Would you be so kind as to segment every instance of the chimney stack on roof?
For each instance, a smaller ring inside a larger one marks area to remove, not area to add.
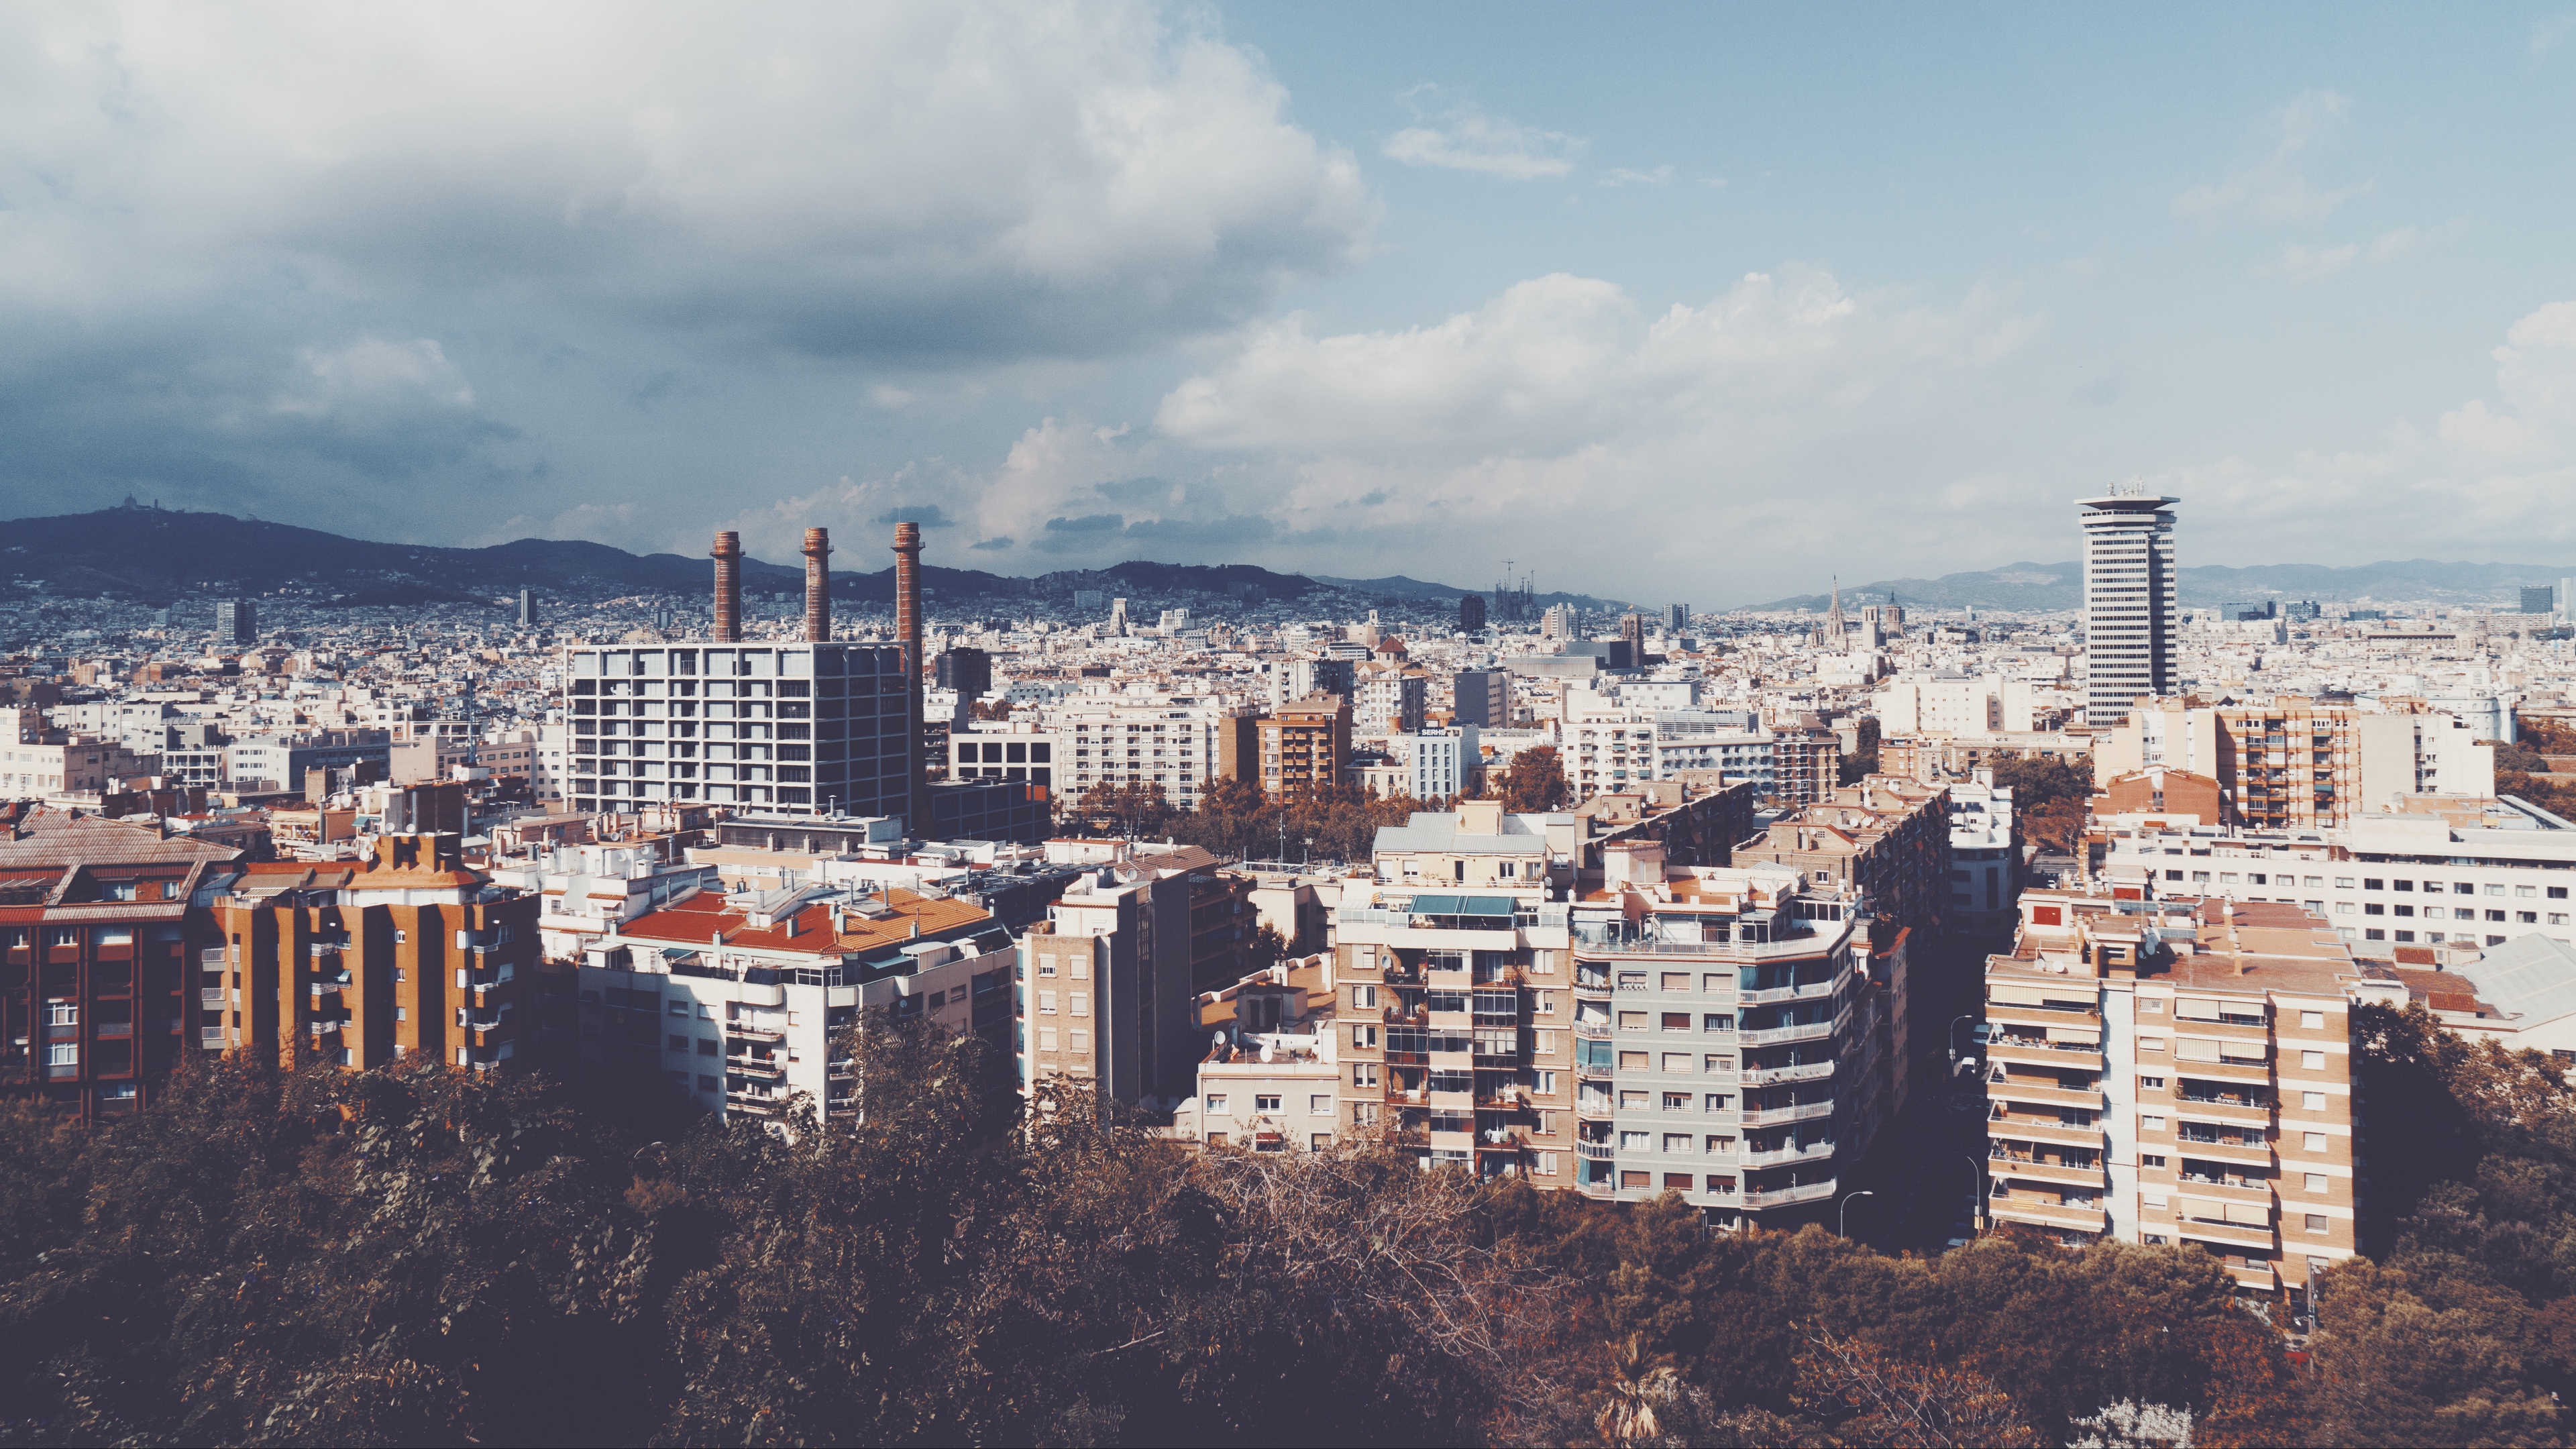
[[[917,833],[927,829],[923,795],[922,720],[923,615],[920,576],[921,535],[917,522],[897,522],[892,550],[896,553],[896,627],[906,681],[908,727],[906,752],[907,787],[906,830]]]
[[[813,642],[827,641],[831,634],[828,559],[830,548],[827,528],[815,527],[805,529],[803,551],[806,563],[805,604],[806,640]]]
[[[715,533],[711,554],[714,561],[714,620],[712,634],[717,641],[737,642],[741,639],[740,608],[740,562],[742,555],[738,534],[732,530]]]

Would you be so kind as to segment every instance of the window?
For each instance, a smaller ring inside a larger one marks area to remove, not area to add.
[[[2536,894],[2535,888],[2528,886],[2515,886],[2513,893],[2516,898],[2533,898]],[[2489,887],[2488,894],[2493,895],[2499,895],[2503,893],[2501,887]]]
[[[1330,1094],[1310,1094],[1308,1114],[1318,1116],[1331,1116],[1334,1110],[1334,1099]]]
[[[1664,1133],[1662,1137],[1662,1151],[1667,1154],[1678,1155],[1686,1155],[1692,1148],[1692,1135],[1687,1133]]]
[[[712,1092],[719,1089],[719,1079],[713,1075],[703,1074],[698,1074],[696,1078],[697,1090],[704,1092]]]
[[[2353,888],[2355,883],[2353,878],[2339,877],[2335,879],[2335,888],[2348,890]]]
[[[1205,1099],[1205,1111],[1210,1114],[1225,1114],[1229,1111],[1227,1093],[1209,1093]]]
[[[2308,1173],[2304,1175],[2304,1191],[2314,1194],[2324,1194],[2329,1191],[2327,1175],[2318,1173]]]
[[[1282,1097],[1278,1094],[1255,1094],[1255,1111],[1263,1113],[1276,1113],[1282,1109]]]
[[[2140,1168],[2161,1169],[2167,1165],[2165,1157],[2157,1154],[2140,1154],[2138,1160]]]
[[[2139,1128],[2143,1131],[2162,1131],[2165,1127],[2165,1119],[2159,1115],[2142,1114],[2139,1118]]]
[[[2378,916],[2386,914],[2386,908],[2382,903],[2364,903],[2363,910],[2364,915]]]
[[[1669,1112],[1688,1111],[1691,1107],[1691,1097],[1689,1093],[1665,1092],[1662,1096],[1662,1110]]]
[[[69,1026],[78,1024],[78,1007],[76,1003],[65,1001],[52,1001],[47,1004],[47,1021],[50,1026]]]
[[[1040,1050],[1053,1051],[1057,1049],[1058,1043],[1056,1029],[1050,1026],[1040,1028],[1038,1033]]]
[[[2162,1014],[2165,1009],[2165,1003],[2162,999],[2150,997],[2141,999],[2139,1003],[2139,1009],[2142,1014]]]
[[[1691,1054],[1683,1052],[1667,1052],[1662,1055],[1662,1072],[1674,1074],[1687,1074],[1691,1072]]]
[[[395,1018],[398,1022],[407,1020],[407,1007],[397,1006],[395,1013]]]
[[[2301,1052],[2301,1065],[2303,1069],[2315,1070],[2324,1068],[2324,1052],[2311,1050]]]
[[[2305,1231],[2312,1234],[2322,1234],[2328,1231],[2328,1215],[2311,1213],[2304,1216]]]
[[[2385,889],[2383,879],[2375,878],[2365,878],[2362,883],[2363,889],[2374,891]]]
[[[48,1044],[47,1059],[49,1066],[76,1066],[78,1062],[78,1044],[74,1042],[56,1042]]]
[[[1642,1011],[1623,1011],[1618,1014],[1618,1028],[1622,1031],[1647,1031],[1647,1013]]]
[[[1057,1013],[1056,993],[1050,990],[1043,990],[1038,993],[1039,997],[1039,1009],[1041,1015],[1053,1015]]]
[[[2322,1011],[2301,1011],[2300,1024],[2303,1029],[2322,1029],[2324,1025],[2324,1015]]]
[[[2326,1106],[2325,1093],[2314,1091],[2302,1092],[2302,1109],[2310,1111],[2324,1111]]]
[[[1378,1085],[1378,1067],[1376,1063],[1356,1063],[1352,1069],[1352,1086],[1372,1089]]]
[[[2319,1132],[2303,1133],[2303,1146],[2305,1151],[2321,1153],[2327,1151],[2327,1135]]]
[[[2381,941],[2386,939],[2386,931],[2380,928],[2364,928],[2364,939],[2372,941]]]
[[[1703,1111],[1713,1113],[1726,1111],[1731,1108],[1733,1100],[1731,1094],[1710,1093],[1704,1095]]]
[[[697,1040],[696,1051],[699,1056],[712,1057],[721,1055],[721,1044],[718,1039],[702,1037]]]
[[[680,1035],[673,1035],[668,1038],[668,1049],[677,1052],[687,1052],[691,1045],[691,1038]]]
[[[2160,1052],[2165,1049],[2165,1042],[2162,1037],[2154,1036],[2140,1036],[2137,1040],[2139,1050],[2143,1052],[2151,1051]]]
[[[2165,1085],[2165,1078],[2158,1076],[2143,1076],[2138,1079],[2141,1090],[2162,1090]]]
[[[1652,1146],[1651,1134],[1641,1131],[1622,1131],[1619,1137],[1619,1146],[1622,1150],[1645,1151],[1651,1150]]]
[[[670,1002],[668,1008],[668,1014],[674,1016],[689,1016],[689,1001],[676,999]]]
[[[1055,958],[1040,957],[1038,973],[1040,977],[1053,977],[1057,974]]]
[[[1068,1004],[1071,1016],[1087,1016],[1089,1011],[1090,996],[1086,993],[1068,993]]]

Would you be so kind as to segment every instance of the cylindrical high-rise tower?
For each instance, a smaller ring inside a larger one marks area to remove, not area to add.
[[[2115,726],[2128,718],[2137,699],[2169,693],[2175,687],[2174,650],[2178,628],[2178,587],[2174,542],[2176,497],[2152,495],[2136,486],[2077,501],[2083,530],[2087,663],[2087,723],[2097,727]]]
[[[805,603],[806,640],[813,642],[827,641],[831,634],[828,559],[830,548],[827,528],[816,527],[805,530],[802,552],[806,560]]]
[[[896,553],[896,629],[906,680],[908,729],[905,755],[907,771],[907,829],[917,835],[926,835],[929,823],[924,817],[922,742],[923,686],[923,618],[919,565],[922,538],[916,522],[897,522],[892,550]]]
[[[719,641],[733,642],[741,639],[739,566],[742,553],[737,532],[723,531],[715,534],[711,555],[714,561],[714,607],[713,638]]]

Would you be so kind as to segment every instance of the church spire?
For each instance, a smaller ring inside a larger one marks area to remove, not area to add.
[[[1846,619],[1839,598],[1838,575],[1832,577],[1832,587],[1831,604],[1825,625],[1828,642],[1839,645],[1847,633]]]

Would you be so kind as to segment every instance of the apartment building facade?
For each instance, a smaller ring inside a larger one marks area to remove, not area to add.
[[[197,962],[222,952],[207,905],[239,869],[239,851],[120,822],[46,812],[0,835],[0,1098],[31,1100],[86,1121],[139,1109],[155,1097],[180,1057],[200,1045]]]
[[[2576,946],[2576,840],[2496,802],[2419,798],[2405,811],[2368,815],[2344,830],[2275,833],[2202,827],[2141,813],[2104,819],[2098,876],[2116,896],[2150,900],[2209,897],[2294,906],[2325,919],[2357,956],[2389,960],[2399,948],[2486,949],[2534,934]]]
[[[1078,804],[1088,790],[1107,784],[1159,788],[1165,799],[1184,809],[1196,808],[1209,779],[1231,772],[1226,761],[1248,755],[1255,749],[1250,715],[1209,703],[1115,704],[1077,699],[1044,711],[1046,729],[1031,736],[1032,748],[1041,736],[1052,741],[1056,765],[1051,788],[1068,804]],[[988,758],[980,766],[989,774],[993,764]]]
[[[912,815],[918,754],[917,682],[906,679],[903,646],[822,642],[725,643],[585,646],[569,651],[566,705],[571,727],[571,804],[578,812],[631,812],[674,801],[702,801],[798,815]]]
[[[657,1072],[711,1113],[784,1124],[802,1098],[825,1120],[857,1111],[858,1074],[838,1039],[865,1008],[880,1008],[899,1018],[924,1018],[1008,1051],[1013,953],[1007,932],[983,909],[944,893],[810,886],[725,895],[705,891],[618,926],[586,949],[579,971],[580,1050],[588,1062],[620,1062]]]
[[[1317,694],[1281,705],[1271,715],[1250,719],[1248,727],[1221,735],[1220,773],[1258,785],[1270,799],[1306,794],[1338,781],[1351,752],[1352,716],[1349,699],[1337,695]]]
[[[272,1058],[288,1070],[315,1060],[363,1070],[422,1055],[475,1071],[526,1064],[536,1056],[539,944],[537,896],[495,884],[485,872],[464,866],[457,835],[379,836],[373,857],[355,864],[252,863],[211,906],[223,958],[201,962],[199,988],[208,1016],[205,1044]]]
[[[2099,728],[2119,724],[2140,696],[2161,695],[2173,686],[2178,582],[2175,560],[2173,499],[2138,492],[2115,492],[2078,501],[2083,535],[2088,722]]]
[[[1986,964],[1989,1218],[2023,1224],[2074,1244],[2105,1236],[2145,1243],[2197,1242],[2219,1259],[2241,1291],[2263,1295],[2303,1289],[2316,1273],[2355,1254],[2360,1210],[2351,1008],[2364,999],[2404,1004],[2404,986],[2366,976],[2317,918],[2296,907],[2208,900],[2153,908],[2058,892],[2028,892],[2015,950]]]
[[[1576,1180],[1571,942],[1562,898],[1575,883],[1581,825],[1570,815],[1507,815],[1496,801],[1463,801],[1451,813],[1416,813],[1407,825],[1378,830],[1373,883],[1346,882],[1337,915],[1333,968],[1341,1131],[1385,1137],[1417,1154],[1424,1165],[1453,1165],[1485,1177],[1523,1175],[1540,1187],[1571,1188]]]
[[[1668,867],[1651,843],[1616,843],[1607,850],[1600,890],[1586,892],[1572,910],[1579,1188],[1593,1196],[1632,1201],[1676,1191],[1716,1225],[1781,1224],[1830,1204],[1847,1165],[1867,1148],[1891,1108],[1884,1081],[1896,1048],[1891,1028],[1892,993],[1873,982],[1870,936],[1855,895],[1777,867]]]
[[[158,773],[158,756],[130,752],[121,741],[100,736],[74,735],[50,741],[0,740],[0,794],[35,797],[106,794],[127,777]]]
[[[2205,706],[2188,699],[2145,700],[2102,741],[2098,776],[2106,780],[2158,766],[2213,777],[2220,787],[2229,823],[2265,830],[2313,830],[2340,827],[2402,796],[2420,794],[2493,795],[2493,755],[2463,719],[2444,713],[2378,713],[2289,695],[2264,706]]]
[[[1103,864],[1078,878],[1020,940],[1018,961],[1023,1017],[1018,1045],[1022,1089],[1034,1093],[1051,1078],[1090,1081],[1119,1102],[1186,1098],[1194,1089],[1194,1069],[1202,1053],[1190,945],[1193,884],[1190,872],[1136,871]]]
[[[1354,732],[1373,735],[1417,733],[1424,728],[1428,697],[1428,680],[1424,675],[1408,671],[1378,673],[1358,683],[1353,704]]]
[[[1851,786],[1835,789],[1813,804],[1775,819],[1761,838],[1737,848],[1736,864],[1762,862],[1786,867],[1814,884],[1855,891],[1875,920],[1921,931],[1938,931],[1946,924],[1952,900],[1950,786],[1885,775],[1872,775]]]

